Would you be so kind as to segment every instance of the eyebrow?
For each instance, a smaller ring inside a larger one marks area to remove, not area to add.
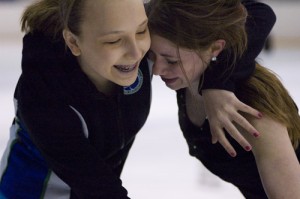
[[[176,58],[174,56],[167,54],[163,53],[159,55],[161,55],[161,56],[169,58]]]
[[[113,31],[107,32],[101,35],[101,37],[102,37],[113,34],[119,34],[124,32],[125,31],[120,31],[116,30],[118,31]],[[137,26],[140,27],[148,23],[148,19],[144,20],[140,25]]]
[[[167,58],[177,58],[172,55],[165,53],[159,53],[160,56]],[[149,52],[150,52],[155,54],[150,48]]]

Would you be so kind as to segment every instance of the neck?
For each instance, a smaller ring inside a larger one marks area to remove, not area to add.
[[[115,84],[111,82],[107,82],[106,84],[95,84],[94,82],[94,84],[99,92],[101,92],[108,96],[113,95],[115,92],[116,94],[117,88],[116,84]]]
[[[93,83],[98,91],[103,93],[108,96],[114,94],[116,92],[117,88],[116,84],[106,79],[101,77],[101,76],[94,72],[93,71],[85,70],[85,68],[82,68],[83,72],[87,75],[88,79]]]
[[[201,82],[201,78],[199,81],[191,82],[191,84],[188,88],[187,86],[187,91],[190,92],[191,95],[196,97],[200,95],[198,91],[199,83],[200,80]]]
[[[185,94],[186,100],[186,109],[188,117],[193,124],[200,127],[201,126],[202,126],[204,121],[206,117],[206,113],[205,112],[203,98],[198,92],[198,87],[199,83],[198,82],[191,85],[191,86],[186,89],[186,96]]]

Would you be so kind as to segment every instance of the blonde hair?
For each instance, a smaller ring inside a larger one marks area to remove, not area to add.
[[[26,33],[30,32],[32,33],[36,31],[44,33],[46,35],[56,37],[56,36],[61,37],[61,33],[63,29],[67,28],[75,34],[80,35],[80,26],[83,16],[84,2],[88,0],[39,0],[26,8],[22,16],[21,21],[21,30]]]
[[[300,118],[297,107],[295,103],[284,86],[282,84],[276,74],[272,71],[256,63],[256,68],[254,74],[246,81],[241,83],[238,88],[236,94],[239,99],[245,103],[259,110],[273,119],[285,125],[287,128],[292,144],[295,149],[299,146],[300,134]]]

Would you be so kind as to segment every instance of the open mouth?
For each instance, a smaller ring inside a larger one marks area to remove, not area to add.
[[[118,70],[122,72],[130,72],[135,70],[138,64],[136,63],[132,65],[114,65],[114,67]]]
[[[164,77],[160,78],[167,84],[171,84],[177,81],[178,78],[162,78]]]

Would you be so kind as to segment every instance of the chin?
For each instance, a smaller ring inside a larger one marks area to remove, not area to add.
[[[134,77],[127,78],[123,80],[120,80],[120,85],[123,86],[129,86],[133,84],[137,79],[137,75],[132,76]]]
[[[175,91],[181,89],[177,87],[179,86],[166,85],[168,88]]]
[[[131,82],[126,82],[122,83],[122,85],[120,86],[127,87],[133,84],[135,82],[133,81],[129,81]]]
[[[128,86],[132,85],[136,80],[138,75],[137,73],[139,72],[136,72],[134,73],[129,76],[125,77],[119,76],[119,78],[114,82],[117,84],[121,86]]]

